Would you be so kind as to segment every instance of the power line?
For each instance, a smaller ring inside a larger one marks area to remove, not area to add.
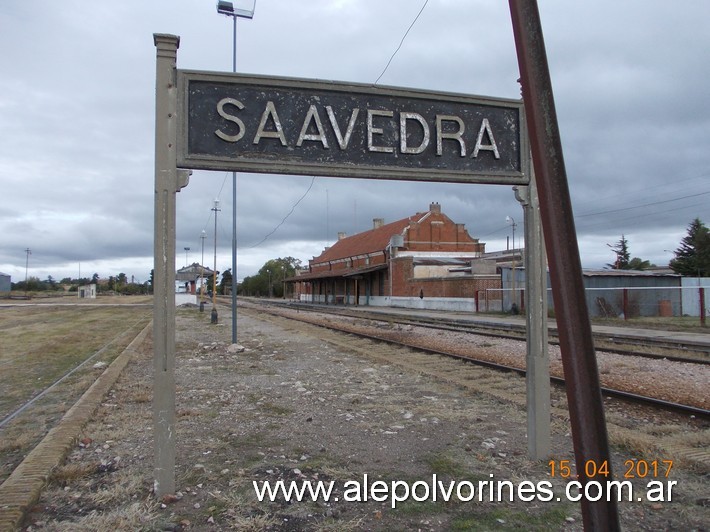
[[[630,210],[652,206],[668,203],[710,194],[710,191],[706,191],[700,193],[692,194],[666,200],[661,200],[644,204],[633,206],[594,212],[577,215],[576,218],[580,218],[605,214],[628,211]]]
[[[637,195],[655,196],[658,194],[648,194],[652,191],[665,188],[670,188],[675,192],[682,183],[686,189],[690,187],[686,184],[692,181],[701,180],[700,182],[703,186],[707,184],[706,178],[710,175],[710,171],[705,171],[692,177],[680,178],[673,177],[673,178],[661,183],[649,185],[645,183],[642,190],[635,191],[634,194]],[[611,199],[618,200],[620,195],[616,192],[603,196],[595,196],[596,202],[604,202]],[[590,179],[600,179],[600,176],[594,176]]]
[[[669,209],[653,212],[654,217],[667,213],[679,211],[700,206],[706,206],[707,202],[700,202]],[[614,225],[621,222],[638,219],[648,218],[649,214],[641,214],[637,215],[629,216],[613,220]],[[584,227],[596,227],[610,223],[605,219],[602,220],[598,220],[585,223]]]
[[[429,0],[425,0],[420,10],[404,34],[397,48],[391,56],[385,67],[374,83],[375,86],[384,75],[388,69],[394,58],[402,46],[409,33],[421,15],[427,5]],[[309,193],[315,181],[315,176],[313,176],[311,183],[306,191],[298,200],[279,224],[260,241],[256,244],[249,246],[252,249],[258,247],[263,243],[281,227],[295,210],[296,208]],[[218,195],[217,198],[220,197],[226,181],[228,174],[225,174],[225,178],[223,182]],[[211,213],[205,224],[205,228],[211,217]]]
[[[390,58],[381,74],[377,78],[373,85],[377,85],[377,84],[384,75],[388,69],[394,58],[402,46],[407,36],[421,15],[423,11],[428,3],[428,0],[425,1],[419,12],[410,25],[403,36],[398,46]]]
[[[252,249],[257,247],[263,243],[281,227],[295,210],[300,203],[308,194],[312,188],[316,178],[314,175],[308,188],[305,192],[295,203],[287,214],[275,228],[270,232],[260,241],[257,243],[249,247]]]

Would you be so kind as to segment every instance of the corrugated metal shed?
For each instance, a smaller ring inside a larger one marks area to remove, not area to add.
[[[0,293],[9,292],[11,291],[11,275],[0,272]]]

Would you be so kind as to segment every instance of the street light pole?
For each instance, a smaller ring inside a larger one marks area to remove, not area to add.
[[[202,256],[200,266],[200,312],[204,312],[204,246],[206,235],[206,231],[203,229],[200,236],[201,242],[202,252]]]
[[[186,260],[185,264],[187,267],[188,263],[188,252],[192,249],[189,247],[184,247],[184,248],[186,255]]]
[[[232,172],[232,201],[232,275],[231,288],[232,310],[232,343],[237,343],[236,301],[237,290],[236,237],[236,227],[237,223],[236,204],[237,197],[236,188],[236,172]],[[251,10],[239,9],[235,9],[232,2],[219,0],[217,4],[217,13],[232,17],[233,21],[233,43],[232,66],[232,72],[236,74],[236,52],[237,18],[241,17],[248,19],[253,19],[255,3]]]
[[[28,291],[28,272],[29,256],[31,252],[30,248],[26,248],[25,253],[26,251],[26,265],[25,286],[25,295],[27,295]]]
[[[219,209],[219,200],[215,198],[214,203],[214,207],[210,210],[214,211],[215,224],[214,237],[214,262],[213,281],[212,304],[211,319],[211,323],[216,324],[218,321],[218,315],[216,307],[216,286],[217,264],[217,213],[222,209]]]

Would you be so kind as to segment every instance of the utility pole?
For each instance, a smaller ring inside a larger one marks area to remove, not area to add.
[[[25,285],[25,295],[27,295],[28,291],[28,270],[29,256],[31,252],[30,248],[26,248],[25,253],[26,251],[26,264]]]
[[[204,312],[204,246],[206,235],[205,229],[203,229],[200,236],[201,242],[202,252],[202,256],[200,266],[200,312]]]
[[[214,213],[215,224],[214,235],[214,261],[213,282],[212,305],[213,305],[211,313],[211,323],[215,325],[218,321],[218,313],[216,307],[216,286],[217,264],[217,213],[222,209],[219,209],[219,199],[214,199],[214,207],[211,209]]]
[[[512,291],[512,298],[511,313],[516,314],[518,313],[517,299],[516,294],[516,269],[515,246],[515,229],[517,224],[513,218],[507,215],[506,221],[512,225]]]

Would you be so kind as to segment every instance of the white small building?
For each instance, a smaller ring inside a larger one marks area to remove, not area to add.
[[[96,299],[96,295],[97,293],[96,288],[96,284],[92,283],[92,284],[81,286],[79,286],[78,291],[78,299]]]

